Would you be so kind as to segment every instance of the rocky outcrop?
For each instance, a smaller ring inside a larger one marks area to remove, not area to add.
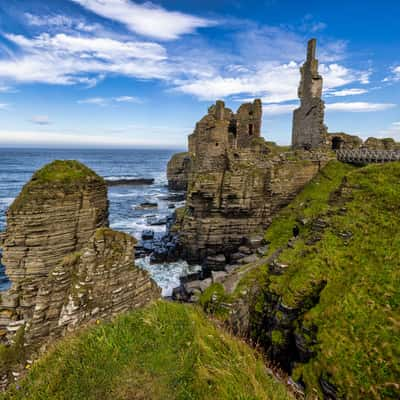
[[[198,165],[196,157],[187,195],[186,209],[177,216],[175,231],[179,233],[179,241],[182,256],[192,262],[202,262],[208,264],[209,269],[220,269],[213,260],[216,256],[225,257],[226,263],[232,262],[232,256],[241,245],[251,245],[252,237],[259,235],[270,223],[277,210],[289,203],[294,197],[328,160],[330,156],[325,153],[301,151],[294,153],[274,153],[275,149],[269,146],[260,138],[253,140],[252,147],[225,151],[223,159],[226,167],[212,170],[203,168],[203,164]]]
[[[55,161],[37,172],[25,186],[20,194],[10,207],[7,214],[7,226],[3,249],[2,263],[6,266],[6,272],[12,283],[10,291],[2,295],[3,305],[6,309],[0,322],[2,334],[9,333],[9,321],[28,321],[32,316],[38,290],[42,281],[57,264],[67,255],[82,249],[97,228],[108,225],[108,212],[107,189],[103,179],[83,165],[74,161]],[[5,313],[9,318],[4,319]]]
[[[152,300],[159,297],[160,291],[155,284],[149,277],[147,272],[134,266],[134,254],[133,250],[136,240],[129,235],[106,228],[99,228],[81,251],[74,253],[67,257],[49,273],[48,277],[42,282],[36,298],[34,311],[26,335],[27,342],[34,343],[43,339],[60,336],[88,322],[99,319],[107,319],[115,315],[147,304]]]
[[[13,344],[16,332],[24,331],[24,348],[33,349],[41,347],[48,341],[95,319],[109,318],[118,313],[143,305],[160,296],[160,291],[147,273],[134,266],[134,246],[136,242],[131,236],[108,229],[108,204],[106,183],[90,169],[77,161],[55,161],[35,173],[7,212],[7,227],[3,249],[3,263],[13,286],[7,291],[2,293],[0,307],[0,336],[3,344]]]
[[[325,105],[322,99],[322,89],[323,81],[322,77],[318,72],[318,61],[315,56],[316,50],[316,39],[311,39],[308,43],[307,57],[306,61],[301,68],[301,80],[298,93],[301,103],[300,107],[294,111],[293,117],[292,140],[293,147],[299,149],[310,149],[319,148],[326,144],[327,129],[324,123],[324,111]]]
[[[181,152],[183,153],[178,153],[173,156],[168,163],[167,168],[167,172],[168,186],[170,190],[184,191],[188,189],[187,188],[192,162],[189,152]]]

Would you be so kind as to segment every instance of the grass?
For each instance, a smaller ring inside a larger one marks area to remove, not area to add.
[[[104,180],[88,167],[78,161],[72,160],[55,160],[36,171],[29,182],[25,185],[17,198],[10,207],[10,211],[16,211],[25,205],[27,201],[35,201],[39,202],[46,194],[47,190],[51,190],[55,196],[60,194],[56,190],[60,188],[64,191],[72,192],[84,185],[89,181],[97,181],[101,184],[105,185]]]
[[[260,285],[267,293],[273,293],[283,304],[302,311],[292,325],[298,333],[315,332],[315,343],[309,342],[315,356],[303,364],[297,364],[293,376],[305,383],[309,394],[317,392],[321,396],[319,377],[325,377],[337,388],[339,397],[375,399],[400,397],[400,224],[400,163],[391,163],[358,168],[332,161],[299,195],[290,205],[279,213],[264,236],[270,243],[269,255],[282,247],[277,261],[288,266],[282,275],[269,275],[267,265],[252,271],[239,285],[240,290],[251,285]],[[259,296],[255,304],[253,317],[262,321],[260,314],[272,312],[266,301],[268,297]],[[300,225],[300,234],[292,249],[286,246],[295,224]],[[326,227],[322,232],[313,231],[313,224],[317,219],[325,221]],[[272,345],[279,346],[282,338],[272,330]],[[344,190],[339,197],[336,192],[344,178]],[[274,318],[279,321],[279,310]],[[320,236],[318,241],[309,240]],[[314,294],[320,291],[319,297]]]
[[[286,387],[268,374],[261,358],[243,342],[219,329],[196,308],[179,304],[160,301],[145,309],[120,316],[113,322],[92,327],[60,342],[38,362],[34,363],[29,373],[19,384],[19,388],[12,387],[1,399],[57,400],[126,399],[161,399],[165,400],[224,399],[252,400],[261,399],[292,399]]]

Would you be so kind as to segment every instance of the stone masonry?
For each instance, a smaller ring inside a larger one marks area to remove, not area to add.
[[[322,147],[325,143],[327,134],[327,129],[324,123],[324,111],[325,105],[322,99],[322,89],[323,81],[322,77],[318,72],[318,61],[316,58],[316,39],[311,39],[308,43],[307,58],[300,70],[301,74],[301,81],[299,86],[298,93],[301,103],[300,107],[294,111],[293,118],[292,145],[294,149],[313,149]]]

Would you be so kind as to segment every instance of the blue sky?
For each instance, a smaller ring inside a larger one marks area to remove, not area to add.
[[[292,111],[298,104],[297,93],[300,66],[304,60],[307,39],[317,37],[320,71],[324,78],[324,98],[326,102],[326,122],[330,132],[342,131],[360,136],[393,137],[400,141],[400,35],[398,27],[400,5],[399,1],[355,1],[233,0],[169,0],[149,2],[126,0],[0,0],[0,146],[109,147],[133,147],[142,146],[183,147],[196,122],[216,99],[224,99],[229,107],[236,110],[242,102],[258,97],[263,100],[264,115],[262,132],[265,138],[283,144],[290,143]]]

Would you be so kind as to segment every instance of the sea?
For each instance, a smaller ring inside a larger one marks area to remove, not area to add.
[[[151,222],[160,219],[164,219],[174,211],[172,204],[177,208],[184,203],[175,203],[166,199],[172,194],[167,187],[166,169],[168,161],[173,154],[181,150],[161,149],[83,149],[79,150],[69,149],[0,149],[0,232],[6,229],[6,212],[8,208],[35,171],[53,160],[77,160],[82,162],[106,179],[111,180],[141,178],[154,178],[154,184],[139,186],[112,186],[108,188],[110,228],[128,233],[140,240],[143,230],[153,230],[156,235],[162,235],[165,231],[165,225],[153,226]],[[174,287],[179,286],[180,277],[199,269],[199,266],[189,266],[184,260],[172,263],[150,264],[148,257],[134,261],[136,265],[148,271],[161,288],[163,296],[170,296]],[[0,271],[0,290],[6,290],[9,285],[3,267]],[[158,207],[154,209],[138,209],[139,204],[149,202],[157,203]]]

